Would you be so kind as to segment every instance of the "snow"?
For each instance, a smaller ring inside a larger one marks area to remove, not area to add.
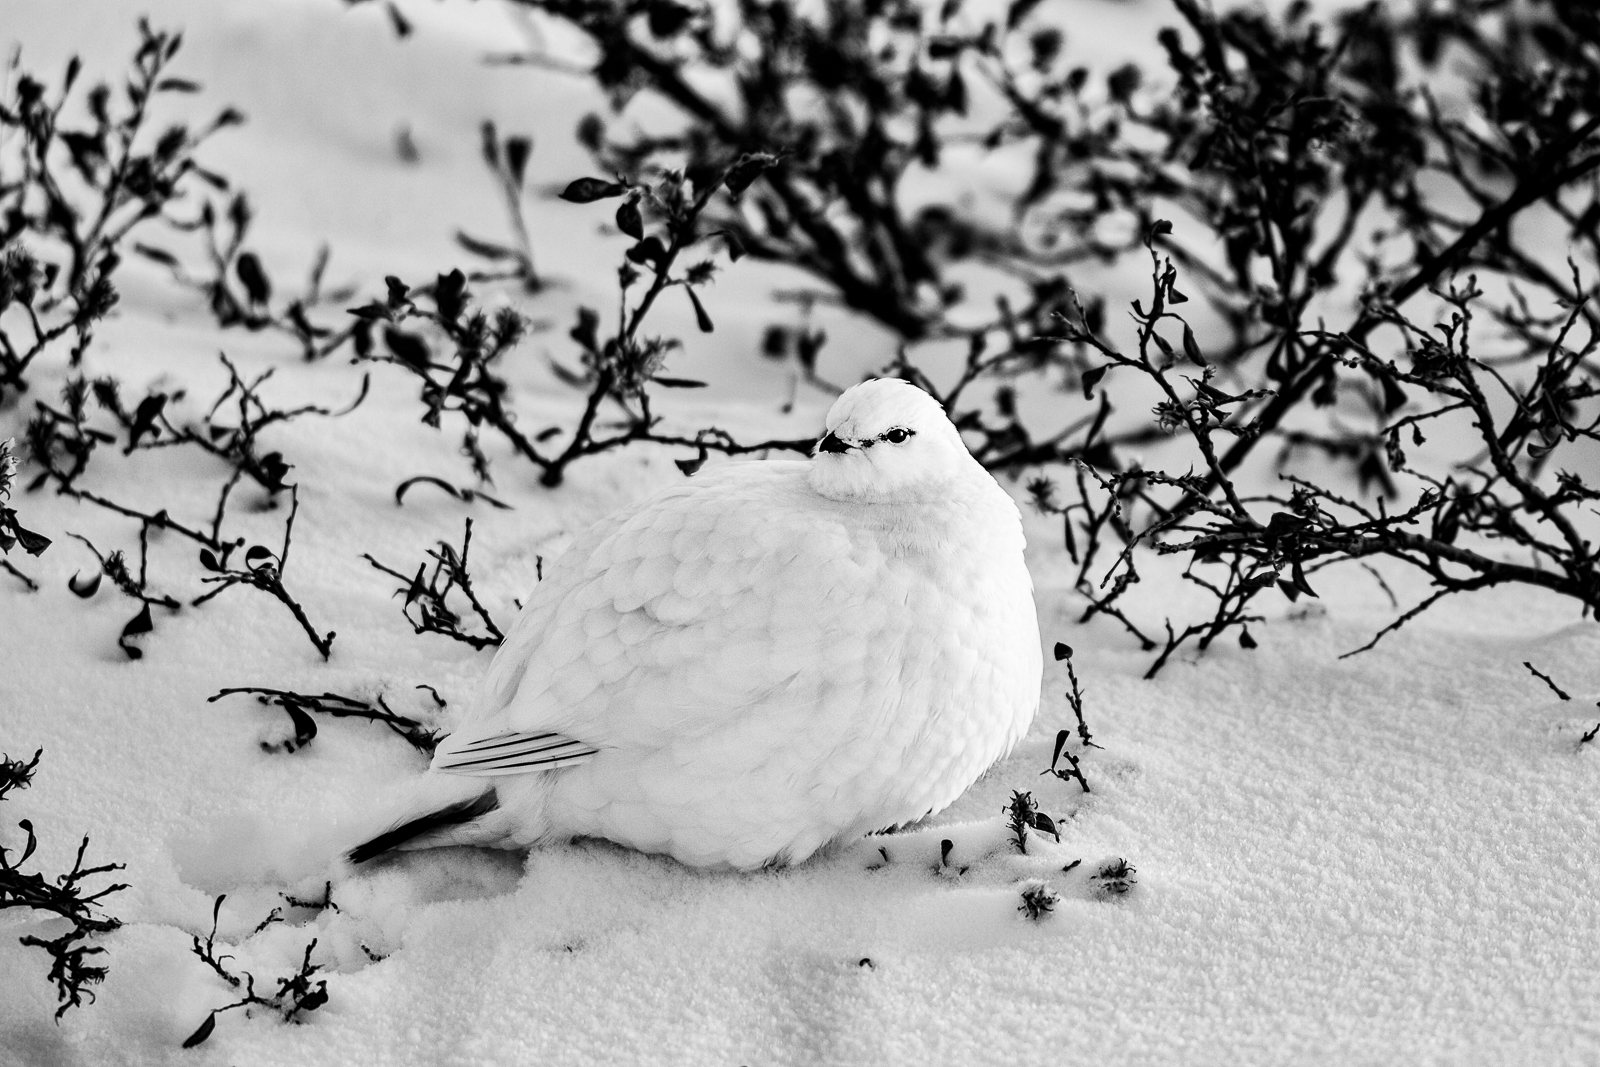
[[[453,439],[417,425],[411,385],[378,367],[369,402],[346,419],[307,419],[273,439],[294,464],[302,500],[287,581],[319,628],[339,631],[326,664],[278,604],[247,588],[172,616],[161,611],[136,663],[115,647],[132,604],[109,589],[80,601],[65,582],[94,563],[69,530],[107,549],[134,545],[133,524],[58,497],[18,494],[23,522],[57,540],[42,558],[15,560],[43,584],[36,595],[0,575],[0,750],[45,754],[33,786],[0,805],[7,846],[25,817],[40,831],[36,870],[65,870],[84,831],[92,862],[126,862],[98,1000],[56,1022],[44,955],[16,938],[61,927],[0,914],[0,1062],[20,1064],[300,1064],[1587,1063],[1600,1056],[1600,870],[1593,862],[1600,751],[1577,740],[1600,716],[1600,628],[1542,592],[1496,591],[1441,606],[1358,658],[1338,659],[1393,617],[1378,585],[1358,570],[1320,575],[1315,607],[1279,605],[1250,653],[1229,642],[1141,681],[1150,658],[1105,619],[1083,626],[1055,520],[1027,518],[1044,642],[1073,644],[1097,749],[1083,756],[1093,794],[1044,776],[1056,730],[1073,726],[1062,665],[1048,662],[1040,720],[1014,754],[933,822],[771,874],[709,874],[593,841],[520,854],[454,850],[412,856],[351,876],[327,860],[425,761],[378,724],[324,720],[313,744],[289,755],[260,747],[288,735],[288,719],[241,696],[206,702],[227,685],[388,696],[397,712],[434,716],[423,682],[450,700],[437,724],[453,724],[490,654],[411,631],[364,551],[401,568],[474,517],[473,572],[502,621],[547,559],[593,518],[678,476],[666,452],[628,451],[584,462],[553,492],[508,457],[496,457],[505,513],[420,491],[395,508],[393,485],[419,472],[465,480]],[[327,238],[336,280],[428,272],[458,262],[450,232],[499,233],[498,206],[476,160],[478,119],[535,131],[534,182],[557,184],[584,168],[568,127],[595,99],[556,75],[485,69],[476,60],[516,32],[493,5],[407,5],[420,33],[397,45],[377,9],[288,0],[254,4],[8,1],[0,42],[23,40],[28,62],[51,70],[71,46],[108,74],[130,46],[135,13],[188,29],[183,72],[207,82],[207,107],[234,101],[253,116],[209,157],[255,194],[258,247],[272,270],[292,277]],[[285,403],[353,397],[362,373],[338,360],[306,367],[279,341],[212,331],[189,299],[151,274],[133,277],[88,363],[136,390],[161,379],[184,383],[195,406],[220,386],[219,347],[249,370],[279,368],[267,394]],[[781,274],[730,270],[707,300],[719,332],[702,340],[683,306],[660,324],[690,342],[672,372],[715,383],[681,410],[743,432],[815,433],[827,398],[804,393],[793,415],[776,414],[786,374],[753,351]],[[199,1049],[178,1046],[233,991],[189,952],[222,892],[218,945],[267,987],[293,971],[313,936],[331,998],[300,1026],[229,1011]],[[565,285],[526,309],[564,324],[575,301],[601,299],[618,247],[583,209],[529,202],[536,250]],[[97,459],[91,484],[182,516],[206,516],[225,471],[177,451]],[[563,351],[557,331],[529,341],[516,380],[519,411],[570,419],[575,400],[539,371],[541,351]],[[169,537],[152,544],[152,585],[188,600],[203,591],[190,547]],[[1030,790],[1063,831],[1012,847],[1000,811],[1013,789]],[[870,332],[839,330],[824,372],[847,379],[886,354]],[[1145,618],[1183,609],[1186,592],[1149,578],[1132,607]],[[238,507],[231,522],[251,539],[276,544],[285,513]],[[1017,911],[1029,880],[1043,880],[1061,900],[1036,923]],[[394,163],[389,138],[408,121],[425,155],[415,169]],[[1095,874],[1120,857],[1138,869],[1128,894],[1108,894]],[[337,911],[287,907],[283,895],[316,899],[330,876]],[[1530,659],[1575,697],[1562,703],[1521,665]],[[1384,572],[1404,603],[1419,591],[1409,575]],[[49,396],[65,370],[52,364],[37,395]],[[286,920],[251,933],[276,906]]]

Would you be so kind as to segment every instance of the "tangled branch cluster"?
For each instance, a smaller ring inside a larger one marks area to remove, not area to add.
[[[203,939],[197,935],[192,938],[192,953],[238,994],[238,999],[211,1011],[200,1025],[183,1043],[183,1049],[195,1047],[207,1041],[214,1032],[217,1020],[223,1013],[243,1007],[247,1015],[255,1008],[277,1014],[286,1023],[301,1022],[303,1016],[324,1006],[329,1000],[326,980],[314,977],[324,966],[310,962],[318,941],[315,937],[306,945],[302,959],[296,971],[278,980],[277,988],[265,996],[257,993],[253,973],[229,966],[234,957],[217,951],[216,933],[220,910],[227,895],[219,895],[214,903],[212,928]],[[257,932],[278,919],[276,911],[257,928]],[[331,899],[311,906],[331,906]]]
[[[224,355],[229,382],[198,422],[175,422],[168,406],[184,399],[183,391],[149,393],[136,404],[125,403],[115,379],[72,376],[64,387],[60,407],[38,400],[28,428],[29,453],[40,469],[29,489],[53,486],[57,493],[139,522],[139,560],[136,574],[130,569],[121,550],[105,554],[82,537],[99,562],[101,574],[142,607],[124,630],[120,644],[132,659],[143,654],[128,639],[153,630],[152,604],[177,612],[181,602],[169,595],[151,595],[148,590],[148,547],[152,533],[171,533],[195,544],[204,582],[217,587],[191,601],[197,607],[233,586],[248,586],[267,592],[285,606],[324,659],[330,655],[333,633],[320,634],[283,582],[298,504],[298,487],[285,480],[292,467],[279,450],[261,452],[261,431],[308,415],[337,416],[350,413],[366,397],[365,383],[355,400],[339,411],[314,404],[283,410],[264,403],[258,392],[271,371],[247,380]],[[210,521],[183,521],[162,507],[151,512],[82,485],[98,448],[116,443],[125,438],[122,454],[184,446],[208,453],[231,470],[221,485]],[[223,528],[236,490],[246,478],[264,492],[269,505],[286,489],[292,499],[281,545],[277,552],[239,537],[224,537]],[[93,596],[101,585],[98,577],[71,587],[81,597]],[[245,548],[240,564],[233,555]]]
[[[490,481],[489,462],[478,441],[483,430],[493,431],[538,470],[544,486],[560,485],[570,464],[582,458],[642,442],[693,448],[697,458],[678,463],[689,474],[713,452],[734,455],[777,450],[810,451],[811,439],[741,443],[722,430],[707,427],[690,437],[661,431],[662,417],[652,410],[652,388],[695,388],[704,384],[663,374],[667,357],[681,343],[646,332],[644,323],[659,297],[669,289],[680,289],[692,306],[700,329],[709,334],[715,326],[696,290],[710,282],[718,266],[708,257],[679,270],[679,257],[712,238],[700,221],[720,190],[736,199],[772,161],[766,157],[747,157],[717,173],[690,180],[682,172],[666,171],[653,181],[578,179],[568,184],[562,199],[581,204],[622,197],[614,216],[619,230],[636,240],[617,269],[619,297],[615,332],[603,336],[601,314],[581,306],[568,336],[577,346],[581,370],[555,365],[559,377],[586,394],[581,414],[572,430],[555,423],[531,434],[521,429],[509,404],[509,387],[495,366],[522,337],[526,323],[512,308],[502,308],[492,316],[473,308],[467,276],[459,269],[438,276],[425,293],[431,307],[416,302],[423,293],[390,276],[385,299],[352,309],[361,322],[354,339],[358,358],[392,364],[419,379],[424,424],[439,428],[446,413],[465,418],[462,450],[480,481]],[[724,243],[731,259],[743,254],[731,237]],[[608,408],[616,422],[604,422]]]
[[[0,327],[0,405],[27,389],[27,374],[36,361],[58,342],[70,343],[69,361],[76,366],[91,340],[95,326],[118,300],[112,277],[123,257],[122,245],[148,223],[187,224],[178,208],[197,182],[225,189],[226,180],[199,165],[194,154],[214,133],[243,121],[240,113],[227,108],[199,131],[174,124],[151,139],[152,108],[163,95],[196,93],[198,85],[167,71],[182,45],[181,34],[156,31],[141,19],[139,47],[120,94],[102,82],[84,94],[89,124],[73,125],[63,116],[83,69],[76,56],[68,63],[57,92],[23,72],[0,100],[0,130],[16,134],[0,153],[0,313],[16,307],[27,329]]]
[[[121,921],[103,912],[103,898],[129,887],[115,883],[93,891],[83,883],[89,879],[122,869],[122,864],[83,865],[89,837],[81,841],[71,870],[48,880],[41,872],[26,873],[22,870],[37,849],[38,840],[30,820],[20,820],[18,825],[27,837],[18,856],[0,845],[0,911],[17,907],[68,921],[68,930],[51,939],[25,934],[20,940],[23,945],[42,949],[52,958],[48,978],[56,986],[60,1003],[56,1013],[58,1021],[70,1008],[81,1005],[86,995],[92,1003],[94,994],[90,987],[105,979],[107,968],[91,959],[104,954],[105,949],[88,943],[90,938],[118,929]],[[27,763],[0,756],[0,801],[10,792],[30,785],[43,751],[37,751]]]
[[[814,280],[802,303],[840,305],[897,335],[901,353],[888,369],[939,395],[983,462],[1000,469],[1074,463],[1075,499],[1057,501],[1054,480],[1036,482],[1040,504],[1061,514],[1088,613],[1115,616],[1163,665],[1178,647],[1235,629],[1248,648],[1253,599],[1267,588],[1311,596],[1307,567],[1391,555],[1424,569],[1441,594],[1527,580],[1592,605],[1593,552],[1571,510],[1589,505],[1591,488],[1550,458],[1594,433],[1591,290],[1600,213],[1592,177],[1600,168],[1600,17],[1577,0],[1376,4],[1319,20],[1301,3],[1276,16],[1173,0],[1183,28],[1162,30],[1164,73],[1125,66],[1099,77],[1070,61],[1064,33],[1020,0],[1000,20],[968,15],[957,0],[932,11],[905,0],[753,3],[715,9],[665,0],[518,0],[586,33],[599,59],[589,71],[620,111],[642,93],[672,105],[677,119],[647,128],[586,116],[577,133],[621,191],[667,172],[697,187],[752,159],[763,163],[747,195],[705,203],[697,225],[753,258],[798,267]],[[1210,617],[1156,631],[1125,613],[1123,596],[1139,579],[1132,544],[1197,553],[1187,575],[1217,601]],[[1121,356],[1107,338],[1104,295],[1077,296],[1088,270],[1118,264],[1144,245],[1157,264],[1151,307],[1133,304],[1137,355]],[[981,159],[1027,160],[1023,181],[974,197],[932,179]],[[1459,415],[1474,423],[1483,450],[1439,449],[1424,463],[1406,458],[1426,440],[1420,424]],[[1247,462],[1270,441],[1294,491],[1247,498],[1236,485],[1273,461]],[[775,324],[765,353],[796,357],[814,381],[819,335]],[[957,342],[967,353],[954,378],[925,369],[922,354]],[[1551,263],[1539,225],[1566,229],[1577,267]],[[1112,365],[1137,369],[1145,387],[1102,381]],[[1153,389],[1161,401],[1147,418],[1123,398]],[[1037,429],[1039,397],[1055,391],[1051,429]],[[1405,539],[1429,515],[1440,536]],[[1192,385],[1169,373],[1181,361],[1196,369]],[[528,53],[516,61],[561,67],[554,57]],[[1476,352],[1466,334],[1493,327]],[[1152,469],[1147,453],[1180,457]]]

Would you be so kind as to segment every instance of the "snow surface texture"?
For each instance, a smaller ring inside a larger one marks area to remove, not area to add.
[[[1600,1052],[1600,870],[1593,861],[1600,750],[1576,745],[1600,695],[1600,630],[1554,599],[1522,591],[1479,596],[1436,610],[1361,657],[1337,660],[1392,617],[1376,584],[1358,570],[1317,583],[1324,597],[1255,629],[1257,651],[1227,645],[1140,682],[1148,662],[1113,625],[1075,626],[1079,610],[1054,524],[1027,517],[1044,640],[1073,643],[1097,743],[1084,765],[1094,793],[1042,776],[1056,730],[1072,725],[1059,664],[1048,663],[1040,719],[1013,755],[926,829],[874,840],[778,874],[711,874],[592,842],[512,854],[457,850],[410,856],[333,885],[338,911],[286,908],[287,921],[250,933],[283,898],[320,896],[322,862],[367,807],[420,772],[425,761],[379,725],[327,721],[309,748],[269,755],[256,742],[284,738],[288,720],[244,698],[206,703],[224,685],[388,695],[399,712],[429,715],[423,682],[452,701],[435,721],[452,727],[490,655],[410,631],[363,551],[399,563],[458,533],[465,508],[435,493],[393,507],[394,483],[419,472],[460,477],[453,442],[415,424],[410,384],[379,373],[370,402],[349,419],[304,422],[281,440],[303,488],[290,582],[317,623],[340,634],[325,665],[279,605],[247,589],[158,622],[137,664],[115,648],[130,607],[108,591],[81,602],[64,585],[93,561],[65,531],[126,547],[133,526],[44,495],[20,499],[25,522],[58,540],[27,567],[45,586],[37,595],[0,579],[0,750],[46,753],[34,785],[0,806],[5,827],[29,817],[41,833],[40,866],[62,871],[85,830],[92,860],[126,862],[99,1000],[55,1023],[44,955],[15,939],[57,926],[0,918],[0,1063],[21,1065],[1163,1063],[1594,1063]],[[575,84],[481,69],[474,57],[504,31],[491,7],[411,7],[424,32],[397,46],[373,7],[348,15],[332,4],[6,0],[4,26],[46,70],[72,43],[98,72],[117,69],[139,10],[188,29],[186,72],[253,114],[216,162],[255,191],[268,267],[297,270],[323,235],[335,244],[334,274],[419,273],[453,262],[452,226],[494,233],[493,199],[475,169],[477,119],[544,122],[532,168],[538,181],[563,181],[583,165],[565,130],[587,99]],[[501,619],[534,582],[538,564],[595,517],[680,477],[665,453],[627,452],[587,462],[555,493],[506,460],[498,489],[518,510],[472,509],[477,583]],[[352,394],[360,374],[338,362],[307,368],[270,340],[216,335],[152,273],[90,355],[90,367],[138,388],[169,375],[201,398],[219,384],[218,345],[249,370],[280,366],[269,395],[285,402]],[[707,303],[729,321],[672,369],[716,382],[715,419],[735,432],[815,433],[825,401],[775,416],[783,374],[752,357],[760,288],[731,271]],[[189,953],[224,892],[219,940],[264,986],[293,970],[311,937],[328,972],[330,1003],[297,1026],[232,1011],[199,1049],[177,1047],[232,991]],[[574,299],[603,291],[617,248],[589,234],[591,214],[535,209],[535,242],[562,249]],[[140,456],[128,491],[186,514],[207,514],[220,476],[210,464],[168,453]],[[1060,844],[1035,833],[1024,856],[1009,843],[1000,812],[1012,789],[1029,789],[1063,829]],[[155,584],[190,599],[201,591],[191,550],[166,540],[151,553]],[[526,417],[570,413],[572,399],[529,369],[517,396]],[[389,122],[415,128],[425,159],[416,171],[392,163]],[[1021,889],[1038,878],[1062,898],[1039,922],[1018,913]],[[273,544],[283,513],[238,509],[238,531]],[[1183,611],[1181,588],[1150,581],[1134,611]],[[1138,868],[1130,893],[1115,895],[1096,873],[1121,856]],[[1530,658],[1576,698],[1560,703],[1520,665]],[[364,85],[336,58],[357,47]],[[1130,4],[1078,6],[1127,20]],[[1417,591],[1402,573],[1386,575],[1403,600]],[[860,332],[864,364],[884,355]]]

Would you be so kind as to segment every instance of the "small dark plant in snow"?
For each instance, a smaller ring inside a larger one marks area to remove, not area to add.
[[[1021,891],[1021,901],[1016,909],[1032,921],[1038,921],[1050,915],[1060,898],[1044,881],[1034,881],[1025,884]]]
[[[1107,898],[1120,897],[1129,893],[1138,882],[1134,877],[1137,869],[1121,858],[1103,865],[1090,879],[1096,893]]]
[[[1030,793],[1014,791],[1006,808],[1007,824],[1014,844],[1020,852],[1026,854],[1028,834],[1037,810]]]
[[[395,595],[404,597],[402,612],[417,634],[434,633],[449,637],[477,649],[497,647],[505,636],[480,601],[473,587],[468,565],[473,520],[467,518],[460,550],[441,540],[428,554],[433,562],[431,573],[427,561],[419,563],[415,575],[409,575],[389,567],[368,554],[362,555],[374,568],[403,582]],[[447,602],[451,592],[458,592],[483,625],[485,633],[479,634],[464,630],[462,614],[451,608]]]
[[[32,822],[23,819],[18,824],[26,836],[19,856],[0,844],[0,912],[15,908],[27,909],[39,916],[64,919],[70,927],[57,937],[47,939],[28,934],[19,939],[23,945],[42,949],[52,958],[48,979],[56,985],[60,1004],[56,1014],[57,1021],[71,1008],[81,1005],[85,996],[94,1001],[92,986],[104,980],[108,968],[90,959],[104,954],[104,948],[88,944],[89,938],[119,929],[121,921],[104,913],[101,900],[128,887],[118,883],[91,891],[84,881],[122,868],[121,863],[84,867],[88,838],[84,836],[70,870],[49,880],[40,872],[24,873],[23,868],[38,847]],[[29,786],[43,751],[37,751],[27,763],[0,756],[0,801],[11,791]]]
[[[394,712],[381,695],[370,701],[329,693],[313,695],[260,687],[234,687],[224,689],[207,699],[214,702],[228,696],[240,694],[254,695],[262,705],[282,707],[290,719],[294,730],[293,738],[278,745],[262,744],[269,750],[292,752],[309,744],[317,736],[318,728],[313,714],[321,714],[336,718],[355,718],[382,723],[424,756],[431,756],[442,734],[417,719]],[[431,692],[434,702],[443,707],[445,702],[428,687],[418,686]]]
[[[335,633],[320,634],[312,624],[304,609],[285,588],[282,579],[288,565],[294,521],[298,512],[298,486],[291,486],[291,507],[285,523],[282,545],[277,554],[262,545],[252,545],[244,552],[242,566],[211,555],[207,549],[201,550],[201,562],[214,575],[201,579],[206,583],[216,585],[213,590],[196,599],[193,603],[198,606],[234,586],[249,586],[270,594],[287,608],[325,661],[329,657]]]
[[[1097,748],[1101,747],[1094,742],[1083,712],[1083,694],[1073,664],[1073,649],[1060,641],[1054,645],[1054,655],[1057,661],[1065,661],[1067,666],[1069,681],[1071,687],[1066,697],[1077,721],[1077,735],[1084,748]]]
[[[1067,746],[1071,736],[1072,731],[1066,729],[1058,730],[1053,750],[1051,764],[1041,775],[1049,774],[1064,781],[1076,781],[1084,794],[1092,791],[1082,771],[1079,757],[1072,753]],[[1066,769],[1056,766],[1063,757],[1067,762]]]
[[[969,869],[969,866],[953,864],[950,858],[954,849],[953,841],[947,838],[940,841],[940,860],[934,869],[934,873],[943,877],[952,878],[958,878],[966,874]]]
[[[229,965],[234,957],[217,951],[216,930],[220,909],[226,897],[222,895],[216,899],[213,912],[213,926],[205,938],[193,936],[192,953],[240,995],[238,999],[212,1011],[197,1029],[182,1043],[184,1048],[195,1047],[205,1042],[213,1034],[218,1016],[228,1011],[244,1007],[247,1017],[253,1007],[277,1014],[286,1022],[301,1022],[302,1016],[323,1007],[328,1001],[326,981],[315,977],[323,965],[311,963],[311,955],[318,942],[315,937],[307,944],[302,961],[294,973],[277,980],[277,989],[266,996],[257,993],[254,977],[250,972],[235,969]]]
[[[1014,791],[1005,809],[1008,829],[1012,835],[1012,841],[1020,853],[1026,854],[1029,831],[1034,830],[1050,834],[1059,842],[1060,836],[1059,831],[1053,819],[1039,810],[1030,792]]]
[[[1091,791],[1080,765],[1080,758],[1066,747],[1074,731],[1063,729],[1057,733],[1050,766],[1040,774],[1050,774],[1064,781],[1076,780],[1085,794]],[[1079,741],[1083,748],[1100,747],[1094,743],[1083,713],[1082,691],[1072,663],[1073,650],[1064,643],[1057,642],[1054,647],[1055,659],[1067,662],[1071,690],[1065,695],[1077,718],[1077,733]],[[1067,769],[1058,769],[1057,763],[1063,758],[1067,759]]]
[[[142,524],[140,530],[139,556],[137,574],[130,570],[125,554],[119,549],[105,555],[88,539],[76,534],[70,535],[83,543],[95,557],[99,570],[87,579],[76,573],[68,582],[69,589],[80,598],[91,599],[100,589],[103,578],[109,578],[117,591],[141,604],[136,615],[125,624],[117,642],[129,659],[142,659],[143,649],[129,642],[154,630],[151,606],[158,606],[175,613],[181,608],[181,603],[169,595],[148,592],[148,566],[149,524]]]

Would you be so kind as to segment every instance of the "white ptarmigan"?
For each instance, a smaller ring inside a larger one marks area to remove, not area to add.
[[[749,869],[800,862],[831,842],[915,821],[952,803],[1026,733],[1039,704],[1043,663],[1018,507],[968,451],[943,409],[926,392],[899,380],[877,379],[850,388],[831,406],[824,435],[810,460],[733,462],[717,466],[595,523],[548,569],[493,660],[470,716],[440,746],[408,819],[350,852],[356,863],[393,848],[465,843],[514,847],[582,836],[601,838],[696,866]]]

